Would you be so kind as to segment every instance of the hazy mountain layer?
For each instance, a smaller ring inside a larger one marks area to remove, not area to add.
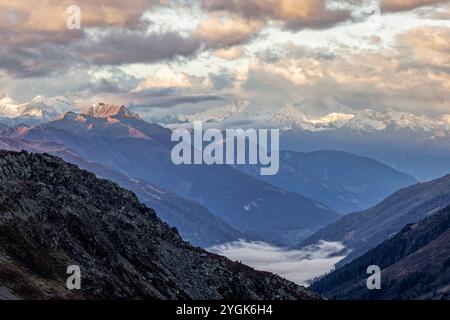
[[[409,174],[420,180],[428,180],[438,178],[450,172],[450,127],[449,116],[433,117],[397,111],[393,109],[375,110],[369,109],[357,110],[344,105],[331,98],[301,101],[283,105],[262,105],[246,101],[235,101],[194,114],[172,116],[158,121],[174,127],[196,120],[203,120],[206,126],[214,128],[263,128],[272,127],[282,129],[281,146],[283,150],[287,150],[307,152],[331,149],[373,158],[398,170]]]
[[[328,150],[306,153],[285,151],[280,153],[280,171],[274,176],[260,176],[258,166],[235,166],[235,168],[261,179],[274,185],[309,197],[321,201],[342,214],[366,209],[383,200],[392,193],[402,188],[413,184],[417,182],[413,177],[395,170],[373,159],[357,156],[343,152]]]
[[[409,174],[422,181],[438,178],[450,172],[450,135],[442,131],[431,132],[425,129],[404,127],[406,128],[399,128],[388,126],[384,129],[377,131],[356,130],[349,128],[341,128],[331,131],[314,132],[297,129],[287,131],[282,134],[280,140],[282,149],[289,150],[307,152],[329,149],[337,150],[372,158],[388,165],[397,170]]]

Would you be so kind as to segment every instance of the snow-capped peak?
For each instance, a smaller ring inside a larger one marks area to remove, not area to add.
[[[312,131],[329,130],[338,128],[342,126],[352,119],[354,118],[354,114],[350,114],[334,112],[320,117],[308,115],[299,110],[296,106],[292,105],[288,105],[283,108],[273,117],[273,121],[282,125],[282,126],[302,128],[302,129]]]
[[[0,117],[16,117],[20,115],[24,108],[25,104],[21,104],[12,99],[12,98],[6,96],[0,99]]]
[[[202,112],[193,115],[189,115],[185,116],[182,120],[192,122],[192,121],[215,122],[219,122],[224,121],[234,116],[241,114],[245,110],[249,103],[248,101],[242,100],[235,100],[228,104],[223,106],[214,107]]]
[[[315,122],[317,122],[325,124],[331,124],[338,125],[343,124],[353,119],[355,116],[354,114],[340,113],[334,112],[322,117]]]
[[[275,114],[272,120],[276,123],[282,124],[282,126],[303,128],[301,129],[309,130],[313,128],[312,124],[309,118],[302,112],[298,110],[294,105],[288,105],[282,108],[281,108],[279,112]]]
[[[360,112],[359,112],[349,121],[343,127],[358,131],[365,131],[370,132],[383,130],[387,128],[387,123],[384,121],[385,117],[379,113],[370,109],[366,109]]]
[[[83,115],[84,114],[94,117],[101,118],[106,118],[116,116],[120,116],[130,118],[135,118],[140,119],[139,115],[130,111],[127,107],[123,106],[113,105],[109,105],[101,102],[88,107],[88,108],[83,111]]]
[[[438,119],[432,119],[422,115],[417,115],[389,108],[382,111],[378,111],[367,109],[357,113],[355,117],[348,122],[345,126],[347,128],[359,131],[380,131],[388,128],[399,129],[406,129],[428,131],[442,130],[448,127],[444,122]]]
[[[67,98],[62,96],[50,97],[46,97],[38,95],[29,102],[25,104],[24,108],[19,116],[24,116],[42,118],[42,120],[47,121],[53,120],[57,118],[72,106],[70,102]]]
[[[65,97],[60,96],[48,98],[40,95],[38,95],[29,102],[20,104],[8,97],[5,97],[0,100],[0,116],[11,118],[30,118],[39,119],[42,121],[49,121],[53,120],[71,108],[71,102]]]

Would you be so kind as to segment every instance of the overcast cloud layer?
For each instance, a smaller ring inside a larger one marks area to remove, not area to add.
[[[419,114],[440,115],[450,113],[450,1],[442,0],[234,0],[133,0],[129,1],[101,0],[94,4],[90,1],[76,1],[81,10],[81,30],[68,30],[66,26],[68,16],[67,9],[73,1],[39,0],[33,2],[0,0],[0,98],[11,98],[19,103],[28,101],[37,95],[50,96],[65,95],[78,106],[100,100],[137,106],[142,110],[172,109],[200,110],[235,99],[245,99],[279,108],[288,103],[330,97],[355,109],[372,108],[376,109],[393,108]]]

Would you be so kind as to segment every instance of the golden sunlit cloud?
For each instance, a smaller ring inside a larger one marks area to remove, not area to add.
[[[194,32],[194,35],[208,42],[212,46],[231,46],[247,42],[250,38],[258,33],[264,27],[264,23],[260,21],[247,19],[236,16],[216,14],[211,14],[203,21],[202,21]]]
[[[239,46],[232,46],[234,47],[219,49],[214,51],[214,55],[225,60],[233,60],[237,59],[241,57],[245,54],[243,49]]]
[[[67,8],[74,4],[80,7],[81,11],[83,25],[87,27],[102,26],[109,26],[128,27],[138,23],[140,17],[146,9],[148,9],[155,4],[162,3],[158,0],[137,0],[121,1],[101,0],[95,1],[79,0],[75,2],[71,0],[37,0],[32,2],[25,0],[13,0],[15,1],[2,0],[0,3],[0,21],[2,27],[8,26],[19,28],[23,30],[44,31],[49,32],[62,31],[66,29],[67,17],[68,17]]]
[[[450,82],[449,75],[449,29],[446,23],[450,1],[438,0],[381,0],[382,12],[382,23],[377,29],[367,20],[373,14],[371,4],[379,2],[370,0],[203,0],[182,1],[174,0],[101,0],[94,2],[83,0],[75,2],[81,8],[81,30],[67,30],[67,8],[74,3],[70,0],[0,1],[0,71],[1,95],[11,92],[14,99],[21,101],[33,93],[47,95],[72,93],[77,96],[90,97],[139,96],[140,103],[156,99],[158,105],[173,105],[182,101],[202,101],[232,96],[246,99],[252,95],[264,99],[271,95],[278,101],[292,97],[296,99],[327,94],[342,98],[353,106],[366,104],[381,105],[393,104],[412,110],[424,105],[434,112],[441,112],[448,107]],[[92,74],[103,75],[92,80]]]
[[[343,10],[332,10],[328,9],[325,0],[305,0],[301,1],[293,0],[202,0],[203,9],[210,11],[224,11],[234,13],[250,19],[266,20],[271,19],[280,21],[284,23],[285,27],[292,29],[301,29],[306,27],[313,28],[325,28],[346,20],[350,17],[350,13]]]

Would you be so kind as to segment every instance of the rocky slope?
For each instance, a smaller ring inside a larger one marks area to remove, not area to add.
[[[176,227],[183,239],[196,246],[200,246],[204,248],[227,242],[235,241],[239,239],[248,238],[218,218],[207,209],[201,205],[193,201],[187,200],[167,191],[157,187],[144,180],[132,179],[117,171],[108,168],[98,163],[91,161],[86,161],[74,151],[67,148],[63,145],[49,141],[30,141],[19,139],[6,138],[0,136],[0,149],[14,151],[19,151],[24,150],[36,153],[46,153],[57,156],[88,171],[95,173],[97,177],[110,180],[117,183],[124,188],[133,191],[144,204],[156,210],[158,217],[171,226]]]
[[[18,298],[27,299],[115,299],[119,298],[138,299],[314,299],[319,297],[306,289],[268,273],[256,271],[248,267],[194,247],[183,241],[177,233],[157,218],[156,213],[139,202],[134,194],[109,181],[97,179],[95,175],[52,156],[4,151],[0,151],[0,297],[10,299]],[[67,277],[66,270],[69,265],[79,265],[82,273],[81,290],[69,291],[65,286]]]
[[[395,236],[352,262],[323,278],[311,287],[329,297],[341,299],[450,299],[450,206],[419,222],[407,226]],[[368,290],[365,283],[368,276],[365,271],[369,265],[378,265],[381,269],[381,290]]]

